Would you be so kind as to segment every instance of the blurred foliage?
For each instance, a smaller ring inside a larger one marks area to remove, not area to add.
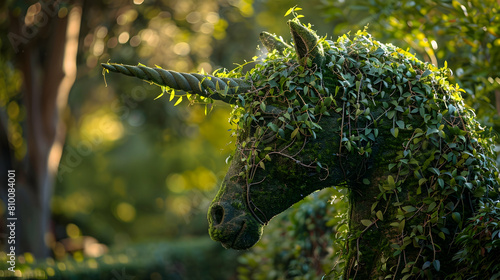
[[[203,238],[183,240],[141,243],[135,244],[124,249],[114,250],[103,256],[95,258],[85,257],[77,253],[74,258],[68,258],[61,260],[50,258],[43,260],[35,260],[29,252],[18,257],[17,266],[23,271],[22,278],[33,279],[150,279],[154,280],[163,279],[201,279],[205,280],[228,279],[233,279],[231,267],[237,265],[231,260],[239,255],[234,251],[226,251],[207,237]],[[7,256],[4,252],[0,252],[0,278],[12,276],[11,272],[7,272]],[[206,256],[219,256],[208,261]],[[14,276],[21,277],[20,273]]]
[[[377,0],[359,1],[326,0],[321,2],[324,9],[323,15],[335,25],[335,34],[341,34],[348,31],[362,29],[365,25],[369,25],[369,32],[378,40],[386,43],[390,42],[404,49],[408,47],[421,59],[438,67],[444,66],[446,62],[450,68],[454,70],[454,74],[450,79],[450,83],[457,83],[468,93],[463,95],[468,104],[476,110],[479,121],[485,125],[494,126],[496,131],[500,131],[500,120],[498,116],[500,97],[500,5],[497,0],[448,0],[440,1],[436,0],[416,1],[408,0],[398,1],[394,0],[388,1]]]
[[[23,107],[20,106],[18,93],[20,89],[22,80],[20,76],[20,72],[15,69],[11,63],[5,60],[5,57],[0,57],[0,107],[5,110],[8,135],[8,140],[14,152],[14,157],[18,160],[22,159],[26,153],[26,144],[23,140],[23,128],[20,123],[26,118],[26,113]]]

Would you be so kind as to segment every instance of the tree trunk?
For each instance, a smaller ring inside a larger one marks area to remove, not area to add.
[[[41,1],[32,5],[35,9],[35,23],[28,27],[23,15],[17,16],[10,12],[10,26],[9,39],[15,53],[14,57],[17,67],[23,74],[22,102],[26,110],[26,122],[24,128],[27,145],[27,154],[23,163],[12,163],[12,168],[16,170],[16,249],[17,253],[30,252],[37,258],[48,256],[51,237],[50,229],[50,200],[53,190],[54,180],[61,156],[66,133],[65,125],[62,117],[67,109],[67,97],[76,77],[76,59],[81,20],[81,6],[76,4],[69,8],[67,15],[61,14],[59,10],[58,2],[49,2]]]

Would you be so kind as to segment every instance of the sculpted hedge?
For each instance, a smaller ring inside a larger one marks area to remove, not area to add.
[[[209,210],[210,236],[228,248],[245,249],[252,247],[260,238],[264,226],[273,217],[316,190],[334,186],[348,188],[350,209],[343,279],[411,279],[424,278],[443,279],[500,278],[500,266],[496,259],[500,251],[500,214],[498,170],[495,165],[494,143],[489,132],[479,125],[472,110],[464,105],[459,86],[448,84],[449,69],[436,67],[420,61],[408,52],[394,46],[376,41],[364,29],[353,36],[343,35],[333,42],[320,37],[296,18],[288,22],[294,40],[291,46],[272,34],[262,33],[261,40],[270,53],[261,61],[255,61],[252,69],[243,74],[241,67],[229,72],[217,72],[212,75],[178,73],[157,68],[111,64],[102,64],[106,69],[138,77],[170,89],[187,91],[185,97],[192,102],[210,103],[217,99],[235,105],[230,120],[237,125],[237,147],[225,179]]]

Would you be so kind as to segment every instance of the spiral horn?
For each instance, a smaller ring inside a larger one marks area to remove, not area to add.
[[[236,78],[220,78],[210,75],[205,75],[194,73],[184,73],[158,68],[154,68],[138,65],[139,66],[126,65],[111,63],[102,63],[101,66],[110,71],[136,77],[144,80],[149,81],[161,86],[166,86],[176,90],[180,90],[206,97],[209,97],[215,100],[220,100],[227,103],[235,103],[238,94],[247,92],[251,87],[245,80]]]

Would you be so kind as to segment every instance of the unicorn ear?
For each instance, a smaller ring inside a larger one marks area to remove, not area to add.
[[[290,47],[287,43],[283,42],[281,38],[279,38],[276,36],[267,32],[262,32],[259,37],[261,41],[268,51],[271,52],[276,49],[279,53],[281,53],[288,47]]]
[[[288,21],[289,28],[290,28],[296,51],[299,58],[300,63],[306,67],[308,58],[311,59],[312,63],[322,67],[325,61],[324,51],[322,46],[319,42],[319,38],[313,31],[301,24],[298,19]]]

